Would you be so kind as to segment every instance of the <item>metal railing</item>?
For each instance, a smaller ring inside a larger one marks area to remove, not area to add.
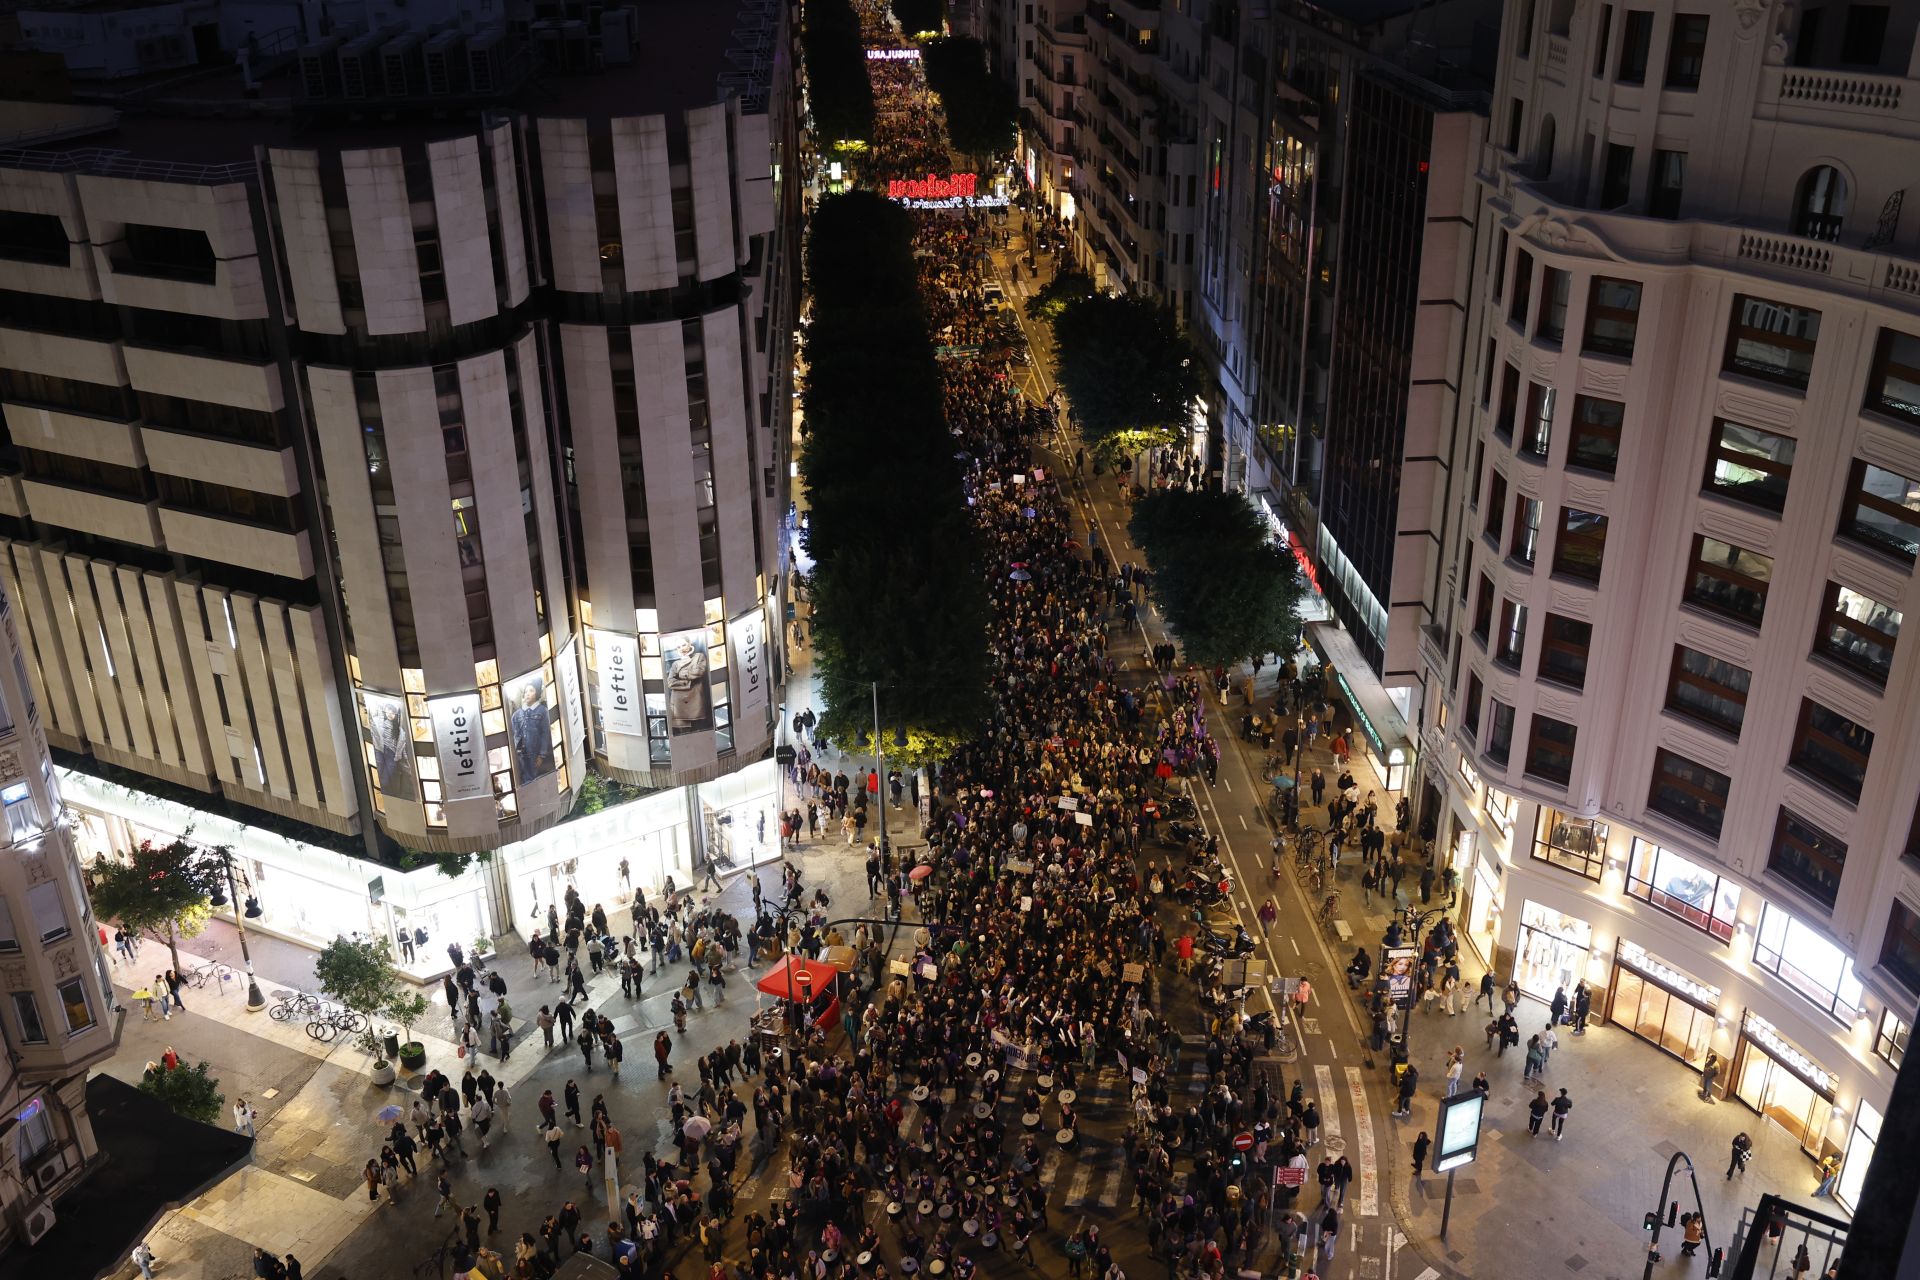
[[[213,185],[254,180],[258,166],[251,161],[222,165],[207,165],[138,158],[125,149],[83,148],[61,152],[30,150],[0,150],[0,168],[79,173],[147,180],[197,183]]]
[[[1770,1193],[1762,1196],[1756,1208],[1744,1210],[1729,1255],[1729,1265],[1722,1271],[1723,1280],[1785,1280],[1802,1275],[1823,1276],[1845,1248],[1849,1226],[1845,1222]],[[1810,1266],[1797,1269],[1803,1249]]]

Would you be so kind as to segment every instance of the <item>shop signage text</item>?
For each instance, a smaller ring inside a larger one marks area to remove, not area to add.
[[[485,740],[480,728],[480,700],[477,692],[428,700],[428,705],[440,767],[443,802],[481,797],[489,794],[490,788],[485,759]]]
[[[594,637],[598,664],[601,715],[606,732],[639,737],[646,733],[638,670],[637,640],[634,636],[600,630]]]
[[[974,196],[977,183],[977,175],[969,173],[956,173],[944,178],[930,172],[924,179],[895,179],[890,181],[888,193],[890,199],[929,199],[970,198]]]
[[[1789,1066],[1810,1084],[1830,1098],[1833,1092],[1833,1076],[1782,1037],[1766,1019],[1749,1011],[1746,1016],[1743,1029],[1746,1035],[1765,1049],[1770,1055]]]
[[[915,48],[895,49],[870,48],[865,51],[866,59],[872,61],[921,61],[921,51]]]
[[[1722,994],[1720,989],[1698,981],[1665,963],[1635,943],[1622,938],[1617,945],[1617,960],[1627,967],[1654,978],[1671,989],[1687,997],[1707,1010],[1717,1012]]]
[[[765,727],[771,703],[766,665],[766,622],[764,609],[757,607],[735,617],[728,627],[735,675],[738,686],[736,720],[756,729]]]
[[[585,722],[577,652],[577,640],[571,640],[561,652],[556,664],[564,703],[563,711],[567,736],[567,760],[577,761],[581,743],[585,740]],[[578,771],[571,775],[577,779]]]

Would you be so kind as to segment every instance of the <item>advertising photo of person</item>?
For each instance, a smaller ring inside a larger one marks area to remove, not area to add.
[[[506,683],[503,693],[509,712],[508,728],[516,775],[522,785],[554,771],[556,764],[552,741],[551,718],[545,695],[545,682],[541,673],[537,670]]]
[[[379,790],[389,797],[411,801],[418,797],[411,730],[403,699],[362,690],[361,697],[370,752]]]
[[[709,684],[709,662],[707,650],[707,632],[703,629],[695,629],[664,637],[665,680],[667,693],[667,716],[670,733],[677,735],[711,729],[713,725],[713,709]]]

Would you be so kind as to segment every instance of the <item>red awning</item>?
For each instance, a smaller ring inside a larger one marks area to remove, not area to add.
[[[811,988],[811,994],[816,995],[829,989],[838,971],[828,963],[789,955],[756,982],[758,991],[781,998],[798,999]],[[810,977],[810,982],[803,985],[802,973]]]

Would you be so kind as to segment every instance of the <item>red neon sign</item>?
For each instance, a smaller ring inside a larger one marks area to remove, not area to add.
[[[956,173],[944,178],[930,172],[924,179],[894,179],[889,182],[888,197],[895,200],[924,199],[939,200],[960,198],[971,199],[976,193],[977,175],[972,173]]]

